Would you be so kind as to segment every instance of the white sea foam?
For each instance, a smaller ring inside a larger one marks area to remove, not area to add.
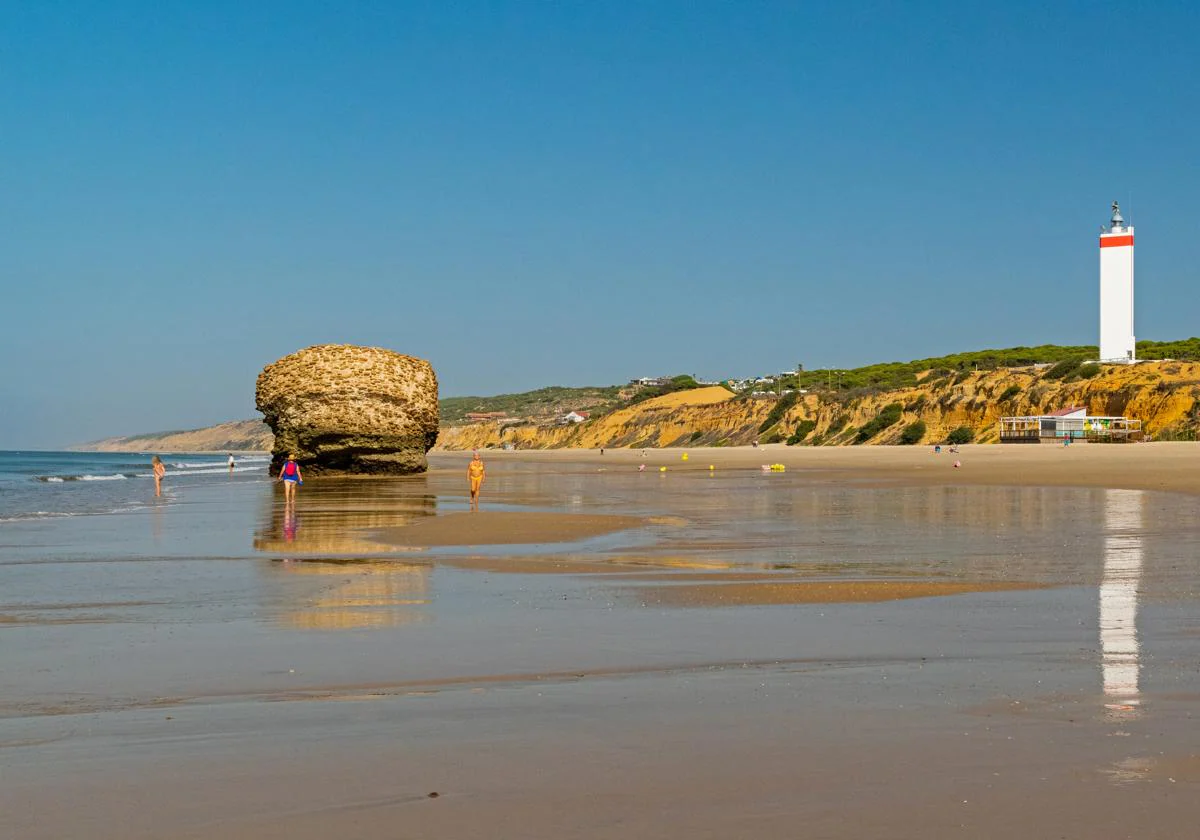
[[[204,465],[210,468],[204,469],[199,468],[184,470],[174,473],[177,476],[206,475],[211,474],[226,474],[230,471],[227,466],[220,466]],[[260,472],[262,467],[252,466],[247,467],[237,466],[232,471],[236,473],[245,472]]]
[[[125,480],[129,477],[124,474],[118,474],[106,475],[96,475],[86,474],[78,476],[76,480],[83,481],[102,481]]]
[[[172,468],[180,470],[202,470],[214,468],[219,466],[226,470],[228,469],[227,461],[209,461],[207,462],[176,462],[169,464]],[[266,463],[270,461],[269,457],[240,457],[235,456],[235,465]]]
[[[88,515],[82,512],[64,512],[42,511],[33,511],[31,512],[19,513],[0,516],[0,522],[9,522],[26,521],[36,519],[66,517],[84,515]]]

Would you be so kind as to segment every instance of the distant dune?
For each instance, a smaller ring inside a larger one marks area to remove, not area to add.
[[[162,432],[104,439],[79,445],[71,448],[86,451],[137,452],[270,451],[274,439],[270,430],[261,420],[245,420],[225,423],[209,427],[190,430]]]

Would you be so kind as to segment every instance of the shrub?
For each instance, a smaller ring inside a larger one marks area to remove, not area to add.
[[[840,414],[835,416],[825,433],[827,437],[832,437],[845,428],[849,420],[849,416],[845,414]]]
[[[1018,396],[1022,391],[1021,386],[1014,384],[1007,387],[998,398],[998,402],[1005,402],[1014,397]]]
[[[783,442],[785,438],[784,434],[779,431],[768,434],[763,442],[767,444],[771,444]]]
[[[786,441],[788,445],[796,445],[803,441],[816,427],[816,421],[811,419],[801,420]]]
[[[1074,358],[1072,359],[1065,359],[1056,363],[1043,374],[1043,379],[1061,380],[1075,373],[1083,363],[1082,359]]]
[[[947,443],[954,444],[963,444],[970,443],[974,438],[974,432],[969,426],[960,426],[950,432],[946,439]]]
[[[759,432],[763,432],[780,422],[786,414],[788,410],[794,406],[799,397],[799,393],[792,393],[781,398],[772,408],[768,415],[759,427]]]
[[[1178,423],[1160,430],[1154,435],[1154,440],[1161,441],[1192,441],[1196,440],[1196,432],[1182,423]]]
[[[1075,373],[1075,375],[1082,379],[1089,379],[1101,374],[1101,368],[1099,364],[1089,363],[1079,367]]]
[[[900,420],[903,409],[900,403],[891,403],[885,407],[875,418],[867,423],[858,431],[855,439],[857,443],[863,443]]]
[[[916,399],[908,404],[904,409],[911,412],[918,412],[926,405],[926,396],[923,394]]]
[[[703,431],[697,430],[691,434],[689,438],[689,442],[693,442],[697,440],[703,436]]]
[[[926,425],[923,420],[918,420],[906,426],[902,432],[899,440],[902,445],[913,445],[920,443],[926,432]]]

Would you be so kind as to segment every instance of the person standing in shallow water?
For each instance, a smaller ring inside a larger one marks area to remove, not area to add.
[[[228,463],[228,467],[230,476],[232,476],[234,472],[235,464],[235,460],[233,454],[229,452]]]
[[[152,468],[155,485],[155,497],[161,496],[161,482],[165,475],[165,466],[158,455],[152,456]]]
[[[285,504],[289,505],[294,503],[296,487],[302,483],[302,474],[299,466],[295,461],[295,455],[290,453],[285,463],[282,467],[277,480],[284,484],[285,494]]]
[[[475,451],[472,458],[468,466],[467,475],[469,483],[470,493],[470,506],[472,510],[478,510],[479,492],[485,477],[485,468],[478,451]]]

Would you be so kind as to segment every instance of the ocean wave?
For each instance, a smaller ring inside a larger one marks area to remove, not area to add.
[[[117,474],[101,475],[88,474],[53,476],[35,476],[36,480],[51,483],[57,483],[75,481],[104,481],[125,480],[130,478],[137,477],[138,474],[132,473],[115,473]]]
[[[198,468],[167,473],[168,476],[186,476],[199,475],[222,474],[228,474],[229,470],[227,466],[212,467],[211,465],[206,465],[210,468],[204,469]],[[238,466],[234,468],[233,472],[237,473],[246,472],[262,472],[261,467],[255,466],[246,467]]]
[[[182,470],[201,470],[221,467],[226,471],[228,467],[227,461],[210,461],[206,462],[173,462],[169,466],[175,469]],[[268,463],[271,459],[268,457],[254,457],[236,458],[235,464],[238,466],[245,464],[253,464]],[[237,468],[235,465],[235,472]]]
[[[34,476],[37,481],[49,483],[56,483],[82,481],[115,481],[136,478],[153,478],[153,472],[130,472],[103,475],[89,474]],[[201,468],[169,470],[166,475],[174,478],[196,475],[207,475],[228,474],[229,470],[227,466],[216,466],[208,463]],[[261,466],[238,466],[232,471],[236,473],[251,472],[261,472]]]
[[[68,517],[84,515],[88,514],[84,512],[65,512],[43,511],[34,511],[4,515],[0,515],[0,522],[11,522],[24,521],[48,518]]]

